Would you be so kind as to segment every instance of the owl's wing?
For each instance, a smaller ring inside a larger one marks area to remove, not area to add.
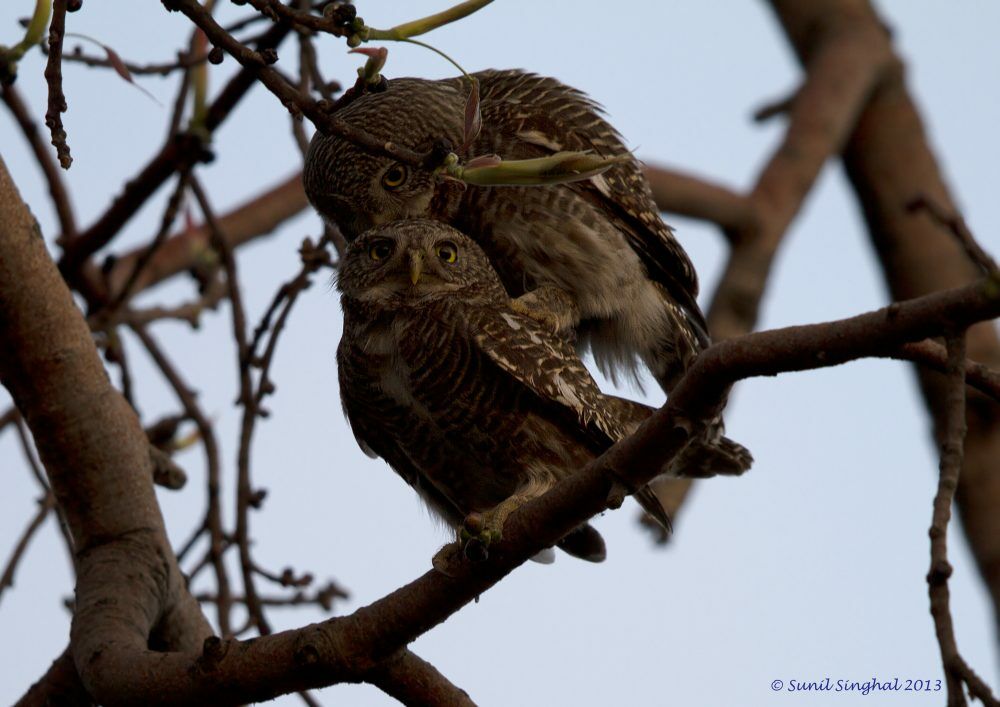
[[[480,350],[503,370],[546,402],[559,405],[571,411],[584,430],[592,434],[596,433],[603,445],[611,444],[625,437],[634,427],[629,419],[619,416],[614,406],[607,404],[605,398],[569,341],[552,333],[537,321],[504,306],[499,308],[475,308],[468,312],[467,321],[470,336]]]
[[[514,154],[502,155],[508,158],[538,157],[561,151],[587,151],[604,156],[621,156],[628,152],[619,134],[603,117],[601,107],[581,92],[551,78],[511,70],[480,72],[483,130],[501,130],[505,138],[500,144],[515,144]],[[693,265],[671,230],[660,217],[647,182],[637,160],[633,158],[589,179],[564,185],[601,210],[615,224],[642,261],[651,279],[660,283],[683,310],[703,346],[708,344],[707,324],[697,303],[698,283]]]
[[[603,394],[569,342],[565,339],[548,331],[539,323],[508,308],[492,309],[478,308],[467,318],[474,342],[492,361],[543,400],[567,408],[572,411],[583,428],[603,446],[612,444],[624,438],[652,413],[652,409],[639,403]],[[647,484],[635,492],[636,501],[670,533],[671,519]]]

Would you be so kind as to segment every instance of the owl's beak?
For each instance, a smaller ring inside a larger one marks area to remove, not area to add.
[[[419,251],[411,250],[408,254],[410,279],[412,284],[416,286],[421,276],[423,268],[423,262],[422,255]]]

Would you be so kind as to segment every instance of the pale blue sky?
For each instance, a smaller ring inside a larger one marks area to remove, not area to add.
[[[910,370],[902,364],[878,361],[745,383],[736,390],[728,415],[728,432],[753,450],[757,463],[746,477],[704,482],[678,521],[670,548],[654,548],[636,525],[634,504],[597,520],[610,545],[608,562],[594,566],[563,556],[552,566],[527,565],[413,646],[482,705],[727,704],[768,705],[943,704],[943,694],[773,694],[772,680],[940,678],[941,668],[926,596],[927,535],[937,468],[927,419]],[[748,120],[753,107],[793,90],[801,74],[765,2],[589,2],[498,0],[481,13],[427,38],[470,69],[518,67],[556,76],[598,99],[638,155],[746,189],[782,134],[781,120],[757,127]],[[336,294],[321,280],[296,307],[275,361],[271,419],[261,422],[254,449],[254,480],[271,491],[263,511],[253,516],[254,552],[261,565],[280,570],[287,565],[336,579],[353,593],[337,610],[348,613],[421,574],[447,535],[389,468],[358,451],[340,411],[334,357],[341,321]],[[992,2],[879,1],[891,26],[934,146],[971,227],[994,253],[1000,251],[998,92],[1000,6]],[[763,308],[762,327],[826,320],[884,305],[886,292],[841,167],[829,165],[781,250]],[[161,143],[169,113],[111,74],[67,65],[64,82],[71,111],[64,118],[75,160],[67,178],[82,225],[90,222]],[[49,522],[0,605],[0,704],[15,700],[66,644],[69,617],[59,604],[71,589],[54,525]],[[299,161],[281,105],[258,87],[217,134],[217,161],[200,172],[220,211],[294,172]],[[206,317],[202,333],[166,322],[154,328],[201,392],[201,402],[216,421],[230,478],[239,422],[228,310]],[[187,35],[188,21],[154,1],[88,0],[67,27],[109,43],[127,60],[168,60]],[[952,534],[952,604],[959,644],[969,662],[996,687],[1000,674],[990,607],[959,531]],[[240,251],[240,266],[251,319],[255,323],[277,287],[297,270],[297,244],[319,228],[312,213],[296,218],[272,238]],[[5,557],[31,513],[36,492],[9,432],[0,437],[6,489],[0,501],[0,556]],[[43,182],[6,112],[0,111],[0,152],[50,239],[56,233]],[[202,512],[202,454],[192,450],[177,457],[192,477],[188,490],[159,493],[172,539],[181,543]],[[711,294],[725,252],[715,229],[676,218],[672,221]],[[151,420],[178,407],[134,340],[128,340],[142,412]],[[444,61],[417,47],[391,46],[386,74],[437,77],[455,73]],[[444,8],[446,0],[362,3],[360,12],[371,25],[386,26]],[[18,85],[40,117],[44,111],[43,61],[37,50],[23,60]],[[320,41],[326,75],[350,81],[359,59],[333,38]],[[165,194],[161,192],[115,243],[118,250],[145,240],[155,231]],[[369,686],[337,686],[320,695],[325,704],[380,705],[393,702]],[[16,40],[15,17],[30,13],[30,0],[8,0],[0,13],[0,43]],[[309,609],[271,612],[276,628],[290,628],[323,618]],[[191,287],[181,281],[151,293],[145,301],[186,299]],[[139,80],[167,106],[175,83],[154,77]],[[229,58],[213,70],[213,92],[235,66]],[[226,18],[241,10],[221,3]]]

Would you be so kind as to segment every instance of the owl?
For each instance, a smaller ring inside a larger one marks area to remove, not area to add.
[[[637,361],[643,362],[668,394],[695,357],[709,342],[705,321],[697,303],[698,282],[690,260],[659,215],[637,160],[629,159],[590,179],[561,185],[477,187],[366,152],[349,141],[317,132],[309,148],[303,179],[310,202],[351,240],[370,227],[398,219],[427,218],[447,223],[471,235],[484,250],[519,312],[555,330],[573,332],[579,350],[590,348],[599,367],[613,378],[620,372],[634,374]],[[337,117],[376,136],[423,152],[446,140],[464,159],[483,154],[496,154],[507,160],[535,158],[561,151],[587,151],[605,156],[628,155],[619,135],[603,118],[598,107],[582,93],[549,78],[516,71],[485,71],[474,74],[479,86],[482,128],[473,142],[463,149],[464,109],[470,88],[464,77],[436,81],[408,78],[392,80],[385,91],[363,95],[337,113]],[[753,460],[746,449],[724,437],[718,419],[685,455],[694,475],[743,472]]]
[[[344,316],[344,330],[337,354],[341,395],[344,411],[360,447],[370,456],[383,458],[443,520],[457,528],[472,514],[478,514],[482,529],[475,538],[485,546],[498,537],[509,513],[587,464],[635,429],[653,410],[640,404],[602,394],[567,338],[516,309],[483,251],[469,237],[438,221],[411,219],[380,225],[356,238],[347,249],[337,280]],[[581,525],[557,544],[569,554],[594,562],[605,559],[604,541],[591,525]],[[669,518],[647,486],[634,494],[643,508],[668,529]]]

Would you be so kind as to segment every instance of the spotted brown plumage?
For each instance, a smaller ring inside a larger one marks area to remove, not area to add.
[[[588,180],[545,187],[474,187],[367,152],[340,137],[317,134],[311,144],[304,173],[304,186],[313,205],[352,239],[371,226],[398,219],[427,218],[445,222],[472,236],[485,251],[511,297],[528,294],[519,311],[556,327],[574,330],[578,346],[591,349],[598,365],[609,375],[634,372],[637,360],[644,363],[667,393],[708,342],[704,318],[697,304],[698,280],[689,258],[660,217],[637,160],[629,159]],[[609,157],[628,154],[620,136],[585,95],[552,79],[517,71],[485,71],[474,74],[480,86],[481,132],[459,158],[494,153],[508,160],[540,157],[564,150],[585,150]],[[463,143],[464,107],[470,86],[464,77],[437,81],[404,78],[390,81],[386,91],[362,96],[337,113],[338,117],[379,137],[422,152],[443,140],[456,147]],[[712,425],[686,456],[700,473],[738,473],[750,467],[750,452],[723,437],[721,423]]]
[[[483,252],[469,238],[442,223],[412,219],[378,227],[352,242],[337,277],[344,314],[344,334],[338,349],[339,378],[344,409],[359,444],[370,455],[381,457],[447,522],[458,527],[469,513],[483,513],[490,531],[498,533],[507,514],[520,503],[543,493],[559,480],[575,472],[634,430],[651,409],[603,395],[566,337],[550,331],[534,319],[516,311]],[[583,525],[559,543],[565,551],[592,561],[604,559],[604,542],[593,528]],[[635,495],[644,508],[667,529],[670,520],[647,486]]]

